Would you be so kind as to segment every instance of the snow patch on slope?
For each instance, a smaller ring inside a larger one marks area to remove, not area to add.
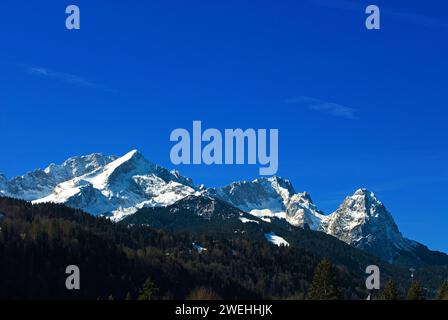
[[[254,223],[259,224],[259,221],[253,220],[243,217],[239,217],[239,220],[243,223]]]
[[[287,242],[284,238],[277,235],[274,234],[276,233],[270,232],[272,233],[268,233],[264,234],[265,237],[267,241],[275,245],[280,247],[283,246],[290,246],[289,242]]]

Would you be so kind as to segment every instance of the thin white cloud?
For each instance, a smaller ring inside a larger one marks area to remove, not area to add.
[[[391,12],[389,13],[398,19],[409,21],[411,23],[421,25],[428,27],[439,28],[448,28],[448,23],[444,21],[431,17],[419,14],[408,12]]]
[[[300,97],[298,98],[289,99],[287,102],[301,105],[306,107],[310,110],[327,114],[332,116],[339,117],[351,120],[355,120],[359,117],[356,115],[357,111],[356,109],[343,105],[333,102],[326,101],[314,98],[308,97]]]
[[[448,177],[446,173],[442,173],[438,175],[431,175],[410,177],[408,178],[385,181],[372,186],[372,191],[380,192],[393,191],[406,190],[412,187],[416,187],[420,186],[429,185],[439,184],[448,181]]]
[[[41,67],[31,67],[27,66],[26,69],[28,73],[38,76],[44,77],[50,79],[59,81],[78,86],[85,87],[95,88],[100,89],[104,89],[104,87],[98,84],[92,82],[82,77],[75,75],[67,73],[54,71],[47,68]]]
[[[389,17],[393,18],[396,20],[400,20],[427,27],[444,28],[448,28],[448,23],[443,20],[418,13],[390,10],[384,5],[380,6],[382,16],[386,18]],[[362,3],[357,0],[308,0],[315,5],[322,7],[337,9],[347,11],[356,12],[360,12],[364,13],[365,8],[372,3],[366,1]]]

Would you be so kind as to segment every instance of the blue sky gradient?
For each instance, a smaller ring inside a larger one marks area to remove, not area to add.
[[[171,168],[169,135],[174,128],[191,128],[193,120],[201,120],[204,128],[279,128],[279,175],[291,179],[297,191],[309,191],[318,207],[329,213],[360,186],[374,191],[392,213],[404,235],[436,249],[448,252],[447,230],[448,154],[447,132],[448,58],[448,3],[441,1],[374,1],[382,10],[381,31],[369,31],[364,27],[365,7],[374,2],[341,0],[273,1],[127,1],[18,1],[4,0],[0,9],[0,112],[1,144],[0,171],[10,177],[56,162],[60,163],[70,156],[98,152],[121,155],[136,147],[151,161]],[[235,180],[252,179],[258,177],[258,166],[191,166],[177,166],[183,174],[209,186],[225,185]],[[65,6],[74,3],[81,8],[81,31],[65,30]]]

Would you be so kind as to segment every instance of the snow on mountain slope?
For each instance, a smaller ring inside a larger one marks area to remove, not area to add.
[[[359,189],[351,196],[346,198],[336,211],[322,220],[321,230],[328,234],[332,235],[349,244],[355,246],[379,256],[388,261],[393,261],[400,250],[411,251],[416,243],[404,238],[400,232],[392,216],[381,202],[376,197],[373,193],[365,189]]]
[[[147,161],[136,149],[102,167],[101,167],[73,179],[58,184],[48,196],[35,200],[34,203],[52,202],[57,203],[63,203],[73,207],[82,209],[94,215],[111,214],[113,220],[121,220],[124,216],[134,213],[139,209],[149,206],[167,206],[188,195],[195,194],[195,189],[190,185],[184,185],[179,181],[191,184],[191,180],[180,176],[177,172],[171,172]]]
[[[0,196],[6,196],[8,195],[6,190],[7,186],[7,181],[6,177],[2,174],[0,172]]]
[[[272,177],[270,178],[262,178],[251,181],[236,182],[222,188],[212,188],[208,190],[209,194],[228,202],[242,210],[260,218],[267,219],[274,217],[287,220],[291,224],[295,226],[302,226],[307,225],[312,229],[317,230],[320,225],[320,220],[324,217],[317,209],[308,193],[295,193],[294,189],[290,181],[279,177]]]
[[[49,195],[58,184],[99,168],[111,162],[117,158],[113,156],[106,156],[97,153],[86,156],[70,158],[60,165],[52,164],[43,170],[39,169],[28,173],[22,176],[15,177],[5,183],[2,188],[0,180],[0,188],[5,194],[30,201],[38,199]]]
[[[272,233],[268,233],[264,234],[265,237],[267,241],[275,245],[280,247],[282,246],[286,246],[286,247],[290,245],[283,237],[278,236],[274,233],[270,232]]]
[[[403,237],[398,228],[392,216],[374,194],[365,189],[359,189],[351,196],[346,198],[339,208],[333,213],[329,215],[322,214],[313,203],[309,194],[305,192],[296,194],[290,181],[275,177],[258,179],[250,182],[246,181],[233,183],[227,187],[209,189],[208,193],[223,200],[268,222],[274,217],[285,220],[293,225],[302,227],[307,226],[311,229],[327,233],[349,244],[369,252],[388,261],[392,261],[402,251],[412,252],[416,243]]]
[[[243,223],[254,223],[259,224],[259,221],[254,220],[243,217],[239,217],[239,220]]]
[[[336,211],[329,215],[324,215],[319,211],[308,193],[296,193],[290,181],[278,177],[262,178],[251,181],[236,182],[224,187],[206,189],[204,185],[196,188],[190,179],[182,176],[176,171],[171,171],[147,161],[138,151],[134,150],[121,157],[107,156],[98,153],[86,156],[70,158],[60,165],[52,164],[43,170],[39,169],[8,181],[5,176],[0,174],[0,196],[8,196],[40,203],[47,202],[62,203],[72,207],[81,209],[94,215],[109,215],[113,220],[118,221],[144,207],[167,207],[177,203],[173,208],[187,209],[201,216],[222,215],[225,219],[230,213],[243,211],[270,223],[274,218],[283,219],[295,226],[306,227],[329,234],[349,244],[369,252],[391,262],[402,251],[414,253],[418,244],[403,237],[394,221],[392,216],[374,194],[365,189],[359,189],[351,196],[347,197]],[[239,219],[244,223],[252,222],[249,216]]]

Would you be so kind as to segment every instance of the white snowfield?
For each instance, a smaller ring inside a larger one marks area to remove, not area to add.
[[[319,212],[313,203],[308,193],[295,193],[291,183],[287,180],[275,176],[270,178],[262,178],[251,181],[236,182],[226,187],[209,189],[210,194],[230,203],[242,210],[247,212],[265,221],[271,221],[271,218],[286,219],[291,225],[303,227],[306,223],[311,228],[315,230],[319,229],[321,223],[320,222],[325,216]]]
[[[349,244],[367,250],[391,262],[400,250],[412,251],[416,243],[403,237],[394,221],[392,216],[374,194],[366,189],[359,189],[351,196],[347,197],[336,211],[329,215],[324,215],[316,206],[307,192],[296,193],[291,183],[287,180],[275,177],[237,182],[225,187],[208,189],[210,194],[232,204],[242,210],[248,212],[266,222],[272,222],[272,219],[284,219],[292,225],[298,227],[308,227],[312,230],[324,232],[337,238]]]
[[[283,246],[289,246],[290,244],[282,237],[278,236],[271,232],[272,233],[268,233],[264,234],[265,237],[267,241],[271,243],[280,247]]]
[[[38,193],[33,190],[28,194],[37,194],[34,198],[30,196],[25,197],[35,203],[51,202],[56,203],[63,203],[76,208],[82,209],[94,215],[109,214],[116,221],[134,213],[144,207],[165,206],[170,205],[189,195],[198,193],[192,186],[179,183],[188,180],[180,176],[175,172],[171,172],[147,161],[136,149],[120,157],[105,157],[101,155],[90,156],[96,163],[100,158],[103,165],[88,165],[92,170],[85,169],[80,171],[77,165],[77,170],[81,175],[59,183],[52,188],[46,188],[46,194]],[[42,171],[50,178],[54,171],[58,172],[69,163],[74,162],[70,159],[59,167],[53,165]],[[76,172],[65,176],[70,177],[74,176]]]
[[[259,224],[259,221],[253,220],[243,217],[239,217],[239,220],[243,223],[254,223]]]
[[[23,199],[37,203],[49,202],[65,204],[72,207],[81,209],[93,215],[108,215],[113,221],[118,221],[144,207],[168,206],[188,196],[197,196],[204,195],[222,200],[268,223],[276,219],[281,219],[296,227],[307,227],[313,230],[324,232],[356,247],[365,248],[387,260],[392,260],[399,250],[411,251],[417,244],[403,237],[390,214],[373,193],[365,189],[358,189],[353,195],[346,198],[338,209],[330,215],[326,215],[319,211],[307,192],[297,193],[289,180],[278,177],[262,178],[251,181],[236,182],[224,187],[206,189],[203,185],[195,187],[191,179],[181,176],[176,170],[170,171],[148,161],[135,149],[120,157],[97,154],[70,158],[60,165],[52,164],[43,170],[37,170],[9,180],[0,173],[0,195]],[[242,223],[258,223],[258,221],[240,217]]]

